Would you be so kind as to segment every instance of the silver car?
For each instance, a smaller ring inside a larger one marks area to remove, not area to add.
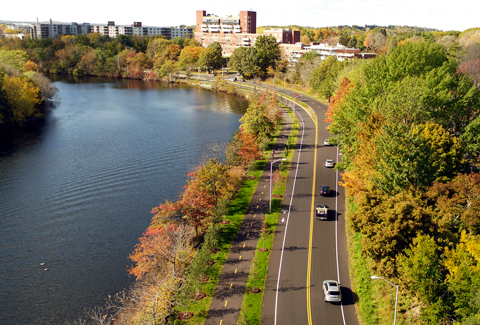
[[[327,159],[325,163],[325,167],[329,168],[333,168],[335,164],[333,160],[331,159]]]
[[[341,292],[340,285],[337,281],[333,280],[325,280],[323,282],[324,300],[327,302],[341,302],[342,298]]]

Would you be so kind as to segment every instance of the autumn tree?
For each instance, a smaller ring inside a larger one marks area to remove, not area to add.
[[[141,238],[136,246],[134,251],[129,257],[136,265],[129,269],[129,273],[135,275],[138,279],[142,279],[147,274],[153,276],[170,274],[174,277],[180,276],[188,261],[192,248],[193,228],[187,225],[170,223],[161,227],[149,227]],[[169,265],[172,269],[167,269]]]
[[[459,321],[463,324],[476,324],[480,318],[480,236],[471,234],[466,231],[462,231],[460,242],[454,249],[446,248],[444,264],[448,271],[446,279],[446,283],[455,300],[453,304],[455,317]]]
[[[386,36],[381,33],[371,33],[369,34],[368,34],[363,43],[365,47],[372,49],[375,53],[381,53],[386,45],[387,40]]]
[[[8,106],[12,109],[11,122],[21,125],[24,124],[27,118],[33,116],[39,116],[40,112],[37,106],[40,102],[39,95],[39,89],[32,81],[24,77],[11,77],[5,74],[2,87]]]
[[[258,148],[258,144],[257,140],[253,134],[250,134],[243,130],[241,132],[237,133],[236,137],[241,145],[238,154],[241,158],[240,159],[243,166],[246,167],[250,165],[254,160],[260,158],[260,153]]]
[[[435,182],[425,195],[432,201],[436,215],[435,221],[438,225],[438,228],[441,233],[453,233],[455,234],[464,229],[473,234],[480,234],[480,221],[478,217],[480,213],[480,173],[463,174],[459,173],[451,182]]]

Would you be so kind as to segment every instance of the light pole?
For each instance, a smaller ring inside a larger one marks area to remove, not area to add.
[[[293,121],[295,121],[295,116],[296,102],[296,98],[302,97],[301,96],[301,95],[297,93],[296,92],[293,96],[294,100],[293,115]]]
[[[392,283],[384,278],[373,275],[371,277],[372,280],[379,279],[381,279],[387,282],[393,286],[396,287],[396,297],[395,308],[394,325],[396,324],[397,311],[398,299],[398,291],[399,285],[396,285]]]
[[[269,210],[271,214],[271,210],[272,194],[272,168],[273,164],[279,161],[284,161],[287,159],[279,159],[272,162],[271,161],[270,170],[270,193]]]

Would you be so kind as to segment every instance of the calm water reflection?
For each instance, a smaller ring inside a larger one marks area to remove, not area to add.
[[[77,319],[84,308],[102,304],[106,296],[120,291],[133,280],[127,276],[128,257],[142,232],[149,225],[151,208],[167,199],[176,199],[186,179],[185,174],[200,161],[207,144],[229,140],[238,127],[240,115],[246,109],[246,102],[240,98],[192,88],[124,80],[108,80],[96,78],[80,78],[57,76],[54,84],[59,90],[59,104],[47,117],[45,123],[36,130],[4,138],[0,144],[0,324],[62,324]]]

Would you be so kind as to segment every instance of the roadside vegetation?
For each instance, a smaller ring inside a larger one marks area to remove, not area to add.
[[[454,57],[442,45],[432,41],[411,41],[395,47],[385,55],[355,67],[345,67],[337,76],[338,89],[332,98],[326,119],[329,130],[337,138],[337,143],[344,155],[337,168],[344,171],[343,178],[348,194],[348,211],[351,239],[352,273],[363,322],[385,324],[393,318],[395,289],[382,281],[371,282],[370,275],[381,276],[400,286],[399,309],[400,322],[407,324],[451,324],[477,324],[480,320],[480,261],[478,253],[480,246],[480,176],[475,167],[479,150],[478,129],[480,106],[480,91],[474,77],[465,72],[457,59],[473,49],[466,47]],[[480,48],[477,42],[472,47]]]

